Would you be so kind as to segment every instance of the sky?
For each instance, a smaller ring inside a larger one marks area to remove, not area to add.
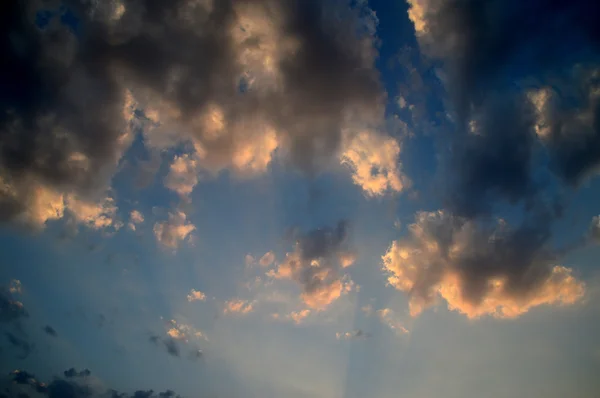
[[[476,398],[596,398],[600,392],[600,270],[600,28],[596,22],[600,4],[581,0],[218,0],[25,0],[0,2],[0,307],[0,397],[215,398]]]

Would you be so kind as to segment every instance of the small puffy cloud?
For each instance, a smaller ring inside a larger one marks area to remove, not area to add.
[[[225,314],[248,314],[254,310],[254,303],[246,300],[238,299],[233,299],[225,302],[224,311]]]
[[[174,339],[178,339],[176,340],[182,339],[184,338],[184,334],[179,330],[175,328],[172,328],[167,331],[167,335]]]
[[[245,257],[245,264],[246,266],[250,266],[254,264],[255,264],[256,260],[251,254],[247,254]]]
[[[14,299],[12,295],[18,293],[19,291],[12,292],[11,286],[7,287],[0,287],[0,322],[11,322],[16,321],[20,319],[28,317],[28,313],[25,309],[23,305],[20,301]],[[20,289],[20,283],[19,286]]]
[[[10,282],[8,290],[12,294],[20,294],[22,291],[22,285],[20,280],[14,279]]]
[[[169,172],[166,177],[164,182],[166,187],[184,197],[189,196],[198,182],[198,163],[196,158],[193,155],[185,154],[180,156],[176,156],[171,164]]]
[[[384,308],[377,311],[377,316],[382,323],[387,326],[393,331],[397,334],[401,335],[403,334],[407,334],[410,332],[404,327],[403,323],[397,315],[392,309],[388,308]]]
[[[135,231],[137,227],[137,225],[143,223],[145,219],[144,218],[143,214],[137,210],[133,210],[130,214],[129,220],[130,220],[128,225],[131,230]]]
[[[54,337],[58,336],[57,335],[57,333],[54,328],[49,325],[46,325],[42,330],[48,335]]]
[[[345,144],[340,160],[342,164],[348,165],[352,171],[354,183],[362,188],[368,196],[381,196],[388,192],[400,192],[410,184],[409,180],[402,171],[399,157],[401,148],[399,143],[394,138],[369,131],[364,131],[349,138]]]
[[[194,340],[198,341],[201,340],[208,340],[204,333],[200,330],[191,325],[184,322],[179,322],[173,319],[172,319],[167,322],[166,327],[166,334],[171,338],[175,340],[182,341],[188,343]]]
[[[90,376],[91,375],[91,371],[89,369],[85,369],[81,371],[77,371],[75,368],[71,368],[63,372],[65,378],[86,377]]]
[[[349,332],[337,332],[336,335],[336,339],[341,340],[351,340],[364,339],[370,337],[370,333],[366,333],[360,329],[359,329]]]
[[[302,309],[304,310],[290,312],[287,317],[297,324],[299,324],[308,317],[311,313],[312,312],[308,309]]]
[[[267,267],[274,263],[275,259],[275,254],[271,251],[270,251],[266,253],[260,258],[259,263],[262,267]]]
[[[302,290],[301,297],[305,304],[312,309],[323,310],[342,295],[350,291],[354,285],[348,276],[343,274],[342,270],[353,262],[349,259],[354,257],[348,243],[348,227],[346,222],[339,222],[336,228],[323,228],[314,230],[297,238],[293,252],[287,253],[285,258],[275,269],[270,271],[267,275],[276,279],[285,279],[292,280],[299,284]]]
[[[441,211],[418,213],[414,224],[409,227],[409,236],[393,242],[383,259],[383,266],[388,275],[388,283],[397,289],[408,293],[410,297],[409,306],[411,315],[416,316],[438,298],[444,299],[449,309],[460,312],[470,318],[476,318],[486,315],[502,318],[515,318],[540,305],[572,304],[581,299],[585,291],[584,284],[573,276],[571,269],[556,264],[557,255],[547,247],[549,225],[547,220],[537,220],[523,223],[518,229],[512,230],[502,221],[496,225],[488,226]]]
[[[373,312],[374,310],[372,305],[370,304],[368,304],[361,307],[361,310],[366,316],[370,316]]]
[[[206,296],[203,292],[193,289],[191,289],[189,295],[188,293],[187,298],[188,302],[199,301],[205,301],[206,297]]]
[[[175,211],[169,213],[167,221],[157,222],[154,227],[154,233],[158,242],[166,248],[177,249],[180,243],[186,240],[192,232],[196,229],[195,226],[187,221],[187,217],[185,213],[176,209]]]

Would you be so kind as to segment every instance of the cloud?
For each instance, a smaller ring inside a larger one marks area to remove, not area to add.
[[[9,288],[8,290],[10,294],[18,294],[22,293],[22,285],[20,280],[14,279],[10,281]]]
[[[246,300],[238,299],[232,299],[225,302],[225,306],[224,311],[225,314],[232,313],[246,314],[252,312],[254,309],[254,303]]]
[[[13,299],[11,292],[12,283],[8,289],[0,287],[0,322],[10,322],[17,321],[23,318],[27,318],[29,316],[23,305],[20,301]]]
[[[349,166],[353,173],[353,182],[362,188],[368,196],[380,196],[388,192],[400,192],[411,184],[408,178],[402,171],[399,158],[400,152],[400,145],[394,138],[369,131],[363,131],[351,137],[345,144],[341,157],[341,163]]]
[[[271,251],[270,251],[266,253],[260,258],[259,263],[262,267],[267,267],[274,263],[275,259],[275,254]]]
[[[549,221],[542,219],[526,221],[517,229],[511,229],[503,220],[494,225],[488,225],[452,215],[443,211],[418,213],[414,224],[409,227],[409,236],[393,242],[383,259],[384,270],[389,274],[388,281],[390,285],[409,294],[409,309],[412,316],[416,316],[440,297],[445,300],[449,309],[473,318],[489,315],[499,318],[515,318],[540,305],[573,304],[583,297],[585,285],[573,276],[572,270],[558,264],[558,254],[547,247],[549,236]]]
[[[91,372],[87,369],[81,372],[78,372],[73,368],[63,372],[65,378],[56,377],[51,381],[47,383],[37,380],[34,375],[24,370],[16,370],[8,374],[13,382],[5,390],[12,396],[28,396],[25,391],[19,387],[24,387],[34,391],[42,396],[46,396],[50,398],[99,398],[103,397],[120,398],[154,398],[181,397],[171,390],[156,394],[151,390],[140,390],[136,391],[132,394],[122,393],[112,389],[106,389],[90,378]]]
[[[354,253],[349,246],[348,239],[348,226],[346,222],[339,222],[336,228],[322,228],[311,231],[305,235],[298,236],[295,244],[294,251],[286,254],[285,259],[279,264],[275,270],[271,270],[267,275],[276,279],[287,279],[292,280],[299,284],[302,290],[301,297],[305,304],[312,309],[323,310],[343,294],[348,292],[353,288],[353,283],[349,277],[343,273],[343,269],[351,265],[354,260]]]
[[[377,310],[376,314],[379,319],[382,323],[388,327],[398,335],[408,334],[410,332],[405,328],[404,324],[398,316],[392,309],[388,308],[382,308],[384,309]]]
[[[244,257],[245,264],[246,266],[250,266],[254,264],[255,264],[256,260],[251,254],[246,254],[245,259]]]
[[[198,182],[198,167],[197,160],[192,156],[188,154],[185,154],[180,156],[176,156],[171,164],[169,172],[165,179],[165,186],[169,189],[174,191],[183,197],[189,196]]]
[[[188,302],[199,301],[205,301],[206,297],[206,296],[203,292],[193,289],[191,289],[189,295],[188,293],[187,298]]]
[[[336,339],[341,340],[350,340],[365,339],[370,337],[370,334],[364,332],[360,329],[358,329],[350,332],[343,332],[345,333],[337,332],[336,335]]]
[[[297,324],[301,323],[304,320],[311,314],[311,311],[307,309],[303,309],[305,310],[295,311],[292,312],[287,316]]]
[[[5,336],[7,340],[10,345],[16,348],[21,352],[20,359],[24,359],[28,357],[31,352],[34,348],[34,345],[24,338],[17,336],[10,332],[5,332]]]
[[[65,378],[83,377],[87,377],[91,375],[91,373],[89,369],[85,369],[81,371],[78,372],[75,368],[71,368],[63,372]]]
[[[352,130],[356,125],[382,124],[385,97],[375,65],[376,52],[374,30],[376,20],[363,1],[351,7],[350,1],[332,2],[267,0],[194,3],[182,0],[161,3],[70,2],[61,8],[35,0],[26,0],[24,4],[6,6],[2,18],[2,33],[20,38],[19,45],[4,46],[0,83],[3,88],[0,115],[0,219],[6,221],[24,220],[40,229],[48,221],[64,217],[64,198],[75,198],[86,203],[101,203],[118,165],[140,128],[147,146],[160,149],[190,142],[195,149],[194,160],[201,169],[215,172],[228,168],[241,176],[265,172],[276,151],[308,174],[325,167],[339,151],[343,131]],[[185,194],[193,188],[192,170],[188,180],[167,179],[168,185]],[[77,17],[77,26],[95,26],[81,34],[62,17],[66,11]],[[48,22],[42,29],[36,22],[36,10],[47,10]],[[96,221],[84,217],[85,222],[96,226]]]
[[[182,241],[185,241],[195,229],[195,226],[188,222],[186,214],[178,209],[173,212],[169,212],[167,221],[157,222],[154,226],[154,233],[158,242],[166,248],[177,249]]]
[[[151,335],[149,341],[156,345],[162,345],[166,350],[168,354],[172,356],[179,357],[180,350],[177,342],[174,338],[170,336],[167,338],[162,338],[156,335]]]
[[[494,0],[486,2],[451,0],[409,0],[409,17],[414,25],[419,45],[423,53],[438,65],[438,73],[450,96],[446,110],[458,132],[453,135],[451,163],[444,166],[448,182],[448,208],[459,215],[473,217],[490,211],[491,202],[500,199],[513,204],[522,201],[532,209],[551,176],[573,187],[597,172],[600,165],[600,131],[596,122],[599,114],[598,74],[600,63],[597,53],[600,34],[592,15],[600,11],[598,4],[585,1],[558,1],[550,3],[542,1]],[[541,22],[532,25],[531,19]]]
[[[145,220],[143,214],[137,210],[132,210],[134,211],[131,211],[129,219],[130,219],[128,226],[131,230],[135,231],[138,225],[144,222]]]
[[[56,337],[57,335],[57,333],[54,328],[53,329],[50,325],[46,325],[42,330],[47,334],[53,337]]]

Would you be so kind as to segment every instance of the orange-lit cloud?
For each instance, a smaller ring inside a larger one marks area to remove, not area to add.
[[[336,228],[324,228],[315,230],[298,238],[293,252],[287,253],[284,259],[278,264],[276,269],[269,271],[267,275],[276,279],[288,279],[296,282],[302,287],[301,298],[308,307],[318,310],[323,310],[340,297],[353,289],[354,284],[348,276],[343,274],[342,270],[353,263],[355,256],[348,247],[347,236],[347,225],[341,221]]]
[[[193,289],[192,288],[190,292],[187,296],[187,298],[188,302],[199,301],[204,301],[206,300],[206,296],[203,292]]]
[[[173,249],[177,249],[182,241],[185,241],[195,229],[195,226],[188,222],[186,214],[181,211],[177,210],[175,212],[169,213],[167,221],[159,222],[154,225],[154,233],[158,242],[165,247]]]
[[[409,310],[411,315],[415,316],[434,303],[437,297],[444,299],[449,309],[460,312],[470,318],[476,318],[486,315],[502,318],[514,318],[525,313],[535,306],[556,304],[569,305],[581,299],[585,290],[584,284],[573,276],[572,270],[556,264],[554,255],[545,245],[543,225],[536,228],[526,225],[513,231],[503,222],[488,228],[479,225],[475,222],[453,216],[441,211],[428,213],[424,212],[418,213],[414,224],[409,227],[409,237],[393,242],[383,259],[384,270],[388,273],[388,282],[397,289],[410,294]]]
[[[341,158],[341,163],[349,166],[352,171],[354,183],[362,188],[368,196],[380,196],[388,192],[400,192],[410,184],[409,180],[402,171],[399,159],[400,151],[400,145],[394,138],[371,131],[363,131],[347,139]]]
[[[246,300],[238,299],[232,299],[225,302],[224,313],[226,314],[231,313],[248,314],[254,310],[254,304]]]

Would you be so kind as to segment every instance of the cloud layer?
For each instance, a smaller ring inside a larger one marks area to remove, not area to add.
[[[228,168],[243,176],[264,172],[276,151],[310,174],[328,165],[332,156],[338,156],[344,133],[352,137],[360,129],[381,127],[385,96],[375,66],[374,28],[377,22],[363,3],[350,7],[350,2],[286,1],[277,0],[204,2],[178,0],[162,3],[133,0],[110,2],[51,1],[27,0],[18,4],[2,5],[2,35],[19,39],[2,41],[2,58],[7,60],[0,71],[3,87],[0,105],[0,199],[2,220],[16,220],[41,229],[47,221],[62,218],[68,208],[84,223],[100,228],[111,224],[112,216],[106,214],[102,201],[118,164],[140,128],[144,130],[146,146],[163,148],[189,142],[194,152],[176,157],[165,182],[167,187],[185,196],[193,190],[200,169],[212,173]],[[103,212],[91,212],[92,206],[101,206]]]

